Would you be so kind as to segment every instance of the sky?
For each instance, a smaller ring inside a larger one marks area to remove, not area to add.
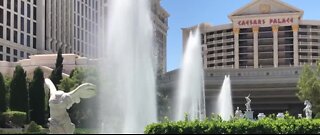
[[[170,14],[169,20],[169,28],[167,36],[167,71],[171,71],[180,67],[183,58],[182,49],[182,32],[181,28],[193,26],[199,24],[203,22],[207,22],[213,25],[217,25],[226,24],[231,22],[227,16],[240,8],[251,2],[253,0],[162,0],[161,4],[164,9]],[[320,0],[281,0],[284,2],[297,8],[304,10],[304,14],[303,19],[308,20],[320,20]]]

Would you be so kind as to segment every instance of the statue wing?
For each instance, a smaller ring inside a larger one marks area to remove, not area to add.
[[[50,98],[52,98],[53,94],[53,92],[54,94],[57,90],[55,86],[51,80],[47,78],[45,80],[45,84],[46,84],[50,91]]]
[[[90,83],[84,83],[79,86],[74,90],[68,93],[68,94],[71,98],[74,104],[75,103],[79,103],[81,98],[90,98],[96,95],[96,86]]]

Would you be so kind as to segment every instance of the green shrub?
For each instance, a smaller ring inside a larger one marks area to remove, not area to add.
[[[74,134],[92,134],[96,133],[96,131],[92,129],[86,129],[80,128],[76,128]]]
[[[271,115],[271,116],[264,118],[260,120],[254,121],[246,119],[235,119],[228,121],[222,121],[218,119],[207,119],[203,121],[197,121],[199,120],[191,121],[184,121],[170,122],[168,121],[160,123],[154,123],[147,126],[144,133],[149,134],[182,134],[186,133],[193,134],[316,134],[320,133],[320,119],[296,119],[292,116],[286,115],[285,119],[278,119]]]
[[[21,127],[25,124],[26,120],[26,114],[25,112],[13,111],[10,111],[2,113],[3,116],[5,121],[8,122],[9,122],[12,121],[10,122],[14,125],[12,126]]]
[[[26,130],[26,133],[29,133],[36,134],[34,133],[39,134],[37,133],[42,134],[47,133],[43,130],[45,129],[41,127],[43,126],[37,124],[33,121],[31,121]]]

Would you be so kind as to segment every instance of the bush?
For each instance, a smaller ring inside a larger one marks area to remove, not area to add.
[[[145,129],[144,133],[149,134],[182,134],[186,133],[191,134],[316,134],[320,133],[320,119],[311,119],[311,120],[303,118],[304,119],[297,119],[291,116],[288,116],[283,119],[272,118],[272,116],[260,120],[254,121],[246,119],[236,119],[229,121],[222,121],[218,119],[207,119],[203,121],[196,120],[194,121],[184,121],[170,122],[168,121],[160,123],[156,123],[148,125]]]
[[[45,134],[47,132],[45,132],[43,127],[42,129],[42,126],[37,124],[33,121],[32,120],[26,130],[26,133],[29,133],[36,134],[34,133],[39,134],[37,133],[41,134]]]
[[[74,134],[92,134],[96,133],[96,131],[92,129],[86,129],[80,128],[76,128]]]
[[[13,125],[11,126],[19,127],[23,127],[26,121],[26,114],[25,112],[13,111],[7,111],[9,112],[4,112],[2,115],[3,117],[6,122],[7,123],[9,123]]]

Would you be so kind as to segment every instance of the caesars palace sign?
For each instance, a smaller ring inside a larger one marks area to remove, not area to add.
[[[264,26],[281,25],[291,25],[295,23],[297,19],[296,19],[293,17],[275,17],[273,18],[264,18],[248,19],[238,19],[233,21],[234,25],[241,28],[242,27],[247,27],[260,26]]]

